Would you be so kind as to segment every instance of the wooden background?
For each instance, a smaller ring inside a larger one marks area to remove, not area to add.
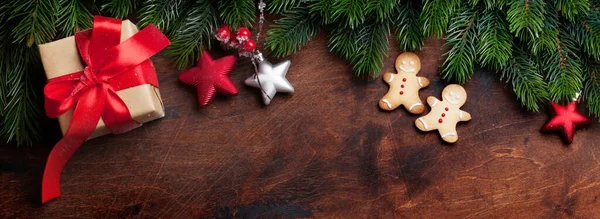
[[[431,218],[450,217],[473,218],[546,218],[564,217],[587,218],[600,217],[598,198],[600,194],[600,126],[597,122],[577,132],[573,145],[565,146],[558,136],[538,132],[548,117],[546,111],[536,114],[523,111],[513,93],[500,82],[497,74],[479,69],[466,86],[468,100],[463,109],[473,115],[472,121],[458,125],[459,141],[454,145],[444,144],[436,132],[422,133],[413,126],[417,116],[408,114],[403,108],[389,113],[378,109],[377,102],[387,91],[387,85],[379,78],[373,81],[359,80],[353,75],[347,62],[327,52],[325,33],[290,58],[293,63],[287,76],[297,92],[291,95],[278,94],[267,108],[262,105],[259,90],[243,85],[243,80],[254,72],[247,59],[239,60],[232,77],[241,92],[237,97],[218,97],[207,108],[199,109],[194,88],[183,85],[177,79],[179,72],[170,66],[167,59],[161,56],[154,57],[167,114],[164,119],[146,124],[139,129],[117,136],[106,136],[86,142],[69,162],[62,176],[62,197],[42,206],[40,202],[40,185],[43,168],[50,149],[60,136],[57,125],[53,122],[45,126],[43,142],[32,148],[17,149],[12,145],[0,145],[0,218],[68,217],[83,218],[112,218],[127,217],[150,218],[279,218],[283,217],[346,218]],[[423,100],[430,95],[438,97],[445,84],[438,74],[442,41],[427,40],[424,51],[419,52],[423,65],[420,75],[428,77],[433,83],[420,93]],[[390,54],[385,60],[385,71],[393,71],[394,60],[400,52],[392,42]]]

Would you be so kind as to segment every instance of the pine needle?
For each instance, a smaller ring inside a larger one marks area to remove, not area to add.
[[[93,5],[87,5],[85,1],[75,0],[58,0],[60,7],[58,10],[58,15],[57,26],[60,27],[61,33],[61,37],[70,36],[79,31],[86,29],[91,28],[93,19],[92,13],[88,9],[88,7],[93,7]]]
[[[499,70],[508,64],[508,61],[511,55],[513,40],[509,32],[504,12],[500,10],[492,10],[480,16],[477,49],[479,56],[479,62],[484,66],[489,67],[495,70]]]
[[[127,18],[128,16],[136,11],[139,6],[140,1],[136,0],[109,0],[102,4],[101,9],[102,11],[107,13],[112,17],[123,19]]]
[[[544,2],[541,0],[514,0],[509,3],[510,7],[507,12],[507,19],[510,24],[509,27],[510,31],[515,34],[515,36],[524,39],[527,37],[536,38],[542,30],[543,26],[544,16]]]
[[[521,105],[530,111],[538,112],[543,105],[547,104],[549,94],[548,91],[548,86],[540,73],[540,68],[530,54],[528,54],[523,49],[518,46],[512,48],[512,54],[509,59],[507,65],[502,69],[500,79],[504,81],[511,86],[513,91],[521,103]]]
[[[142,28],[150,24],[154,24],[155,25],[168,36],[173,36],[173,34],[180,26],[184,16],[183,16],[187,11],[190,8],[189,1],[185,0],[149,0],[144,2],[140,11],[139,15],[140,19],[138,23],[138,27]]]
[[[278,14],[287,12],[292,9],[300,5],[301,1],[302,2],[307,0],[272,0],[268,2],[267,6],[268,4],[267,10],[272,13]]]
[[[369,78],[376,77],[382,69],[384,56],[387,56],[389,47],[388,37],[390,33],[389,24],[386,22],[371,22],[370,24],[366,24],[362,26],[357,27],[360,32],[360,41],[354,43],[359,44],[355,53],[349,58],[354,72],[358,77]]]
[[[432,37],[441,38],[447,30],[450,19],[453,15],[458,5],[461,1],[435,0],[424,0],[424,4],[420,18],[423,24],[424,36]]]
[[[11,16],[9,20],[15,21],[16,25],[12,29],[12,36],[14,40],[14,43],[25,43],[29,47],[35,44],[42,44],[51,41],[56,34],[56,15],[58,11],[58,6],[57,1],[53,0],[19,1],[21,0],[10,0],[9,2],[3,4],[9,4],[11,8]]]
[[[289,10],[285,13],[283,18],[276,20],[267,32],[268,37],[267,38],[266,48],[272,52],[274,56],[279,57],[287,56],[298,51],[301,47],[305,45],[316,36],[320,29],[320,25],[317,19],[314,19],[310,16],[308,7],[304,5]]]
[[[210,47],[211,40],[213,36],[213,30],[218,24],[217,18],[213,7],[210,0],[196,0],[194,8],[189,12],[176,33],[174,38],[171,40],[172,44],[167,48],[166,53],[167,56],[173,58],[173,61],[176,67],[183,68],[192,64],[198,59],[206,45]]]
[[[400,6],[396,7],[396,10],[393,25],[396,39],[402,50],[414,50],[421,49],[424,45],[422,31],[422,24],[419,18],[420,10],[421,6],[415,3],[409,2]]]
[[[476,59],[476,53],[477,25],[477,12],[467,7],[463,7],[450,26],[444,47],[451,47],[450,50],[443,55],[447,57],[443,64],[444,67],[441,74],[443,78],[452,82],[460,83],[464,83],[470,78],[474,71],[474,66]]]
[[[251,0],[220,0],[219,3],[220,17],[225,24],[229,25],[231,29],[235,30],[239,27],[252,27],[255,20],[255,3]]]
[[[582,95],[582,100],[587,102],[587,106],[591,115],[598,117],[600,117],[600,62],[590,58],[584,58],[582,75],[584,83],[584,87]]]
[[[580,92],[583,86],[581,73],[582,69],[579,56],[577,55],[579,51],[574,41],[571,39],[569,34],[561,27],[555,27],[559,29],[559,33],[555,37],[558,46],[554,51],[543,54],[543,70],[546,74],[545,79],[549,85],[550,97],[552,101],[565,103],[570,102],[575,98],[576,94]]]

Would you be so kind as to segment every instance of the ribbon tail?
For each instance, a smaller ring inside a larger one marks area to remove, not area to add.
[[[105,90],[98,87],[94,89],[91,89],[84,93],[75,108],[72,121],[68,130],[64,137],[57,143],[50,153],[46,165],[42,181],[42,204],[60,196],[60,176],[67,162],[88,137],[93,133],[100,118],[105,100]]]
[[[70,158],[83,143],[87,138],[82,136],[72,136],[68,133],[59,141],[51,152],[48,159],[44,172],[42,184],[42,203],[45,203],[51,200],[60,196],[60,177],[63,170],[67,162]]]

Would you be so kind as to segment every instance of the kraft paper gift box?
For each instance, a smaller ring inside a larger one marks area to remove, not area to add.
[[[47,78],[50,79],[84,70],[85,64],[81,59],[75,40],[74,36],[69,37],[38,46],[40,54]],[[141,124],[164,117],[164,108],[158,88],[148,84],[144,84],[123,90],[117,91],[118,96],[124,101],[128,108],[133,119]],[[128,20],[122,21],[121,43],[139,31],[136,26]],[[74,111],[74,107],[58,117],[58,119],[63,136],[67,131],[70,125],[72,116]],[[110,133],[101,118],[89,139],[105,135]]]

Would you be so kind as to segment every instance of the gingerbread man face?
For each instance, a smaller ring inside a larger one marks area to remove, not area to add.
[[[442,92],[442,96],[443,100],[448,102],[450,104],[459,107],[463,106],[466,101],[467,97],[467,95],[465,89],[461,86],[455,84],[451,84],[444,88]]]
[[[395,65],[397,72],[402,72],[406,73],[415,74],[415,75],[420,71],[421,65],[419,57],[415,54],[410,52],[405,52],[398,56],[396,60]]]
[[[418,93],[420,89],[429,85],[429,79],[422,77],[416,77],[421,67],[420,59],[415,53],[407,52],[398,56],[395,63],[395,67],[398,72],[397,74],[391,73],[384,73],[383,80],[389,85],[389,89],[386,95],[380,99],[379,104],[381,109],[390,111],[395,109],[400,106],[404,106],[408,111],[414,114],[419,114],[423,112],[425,108],[420,98]]]

